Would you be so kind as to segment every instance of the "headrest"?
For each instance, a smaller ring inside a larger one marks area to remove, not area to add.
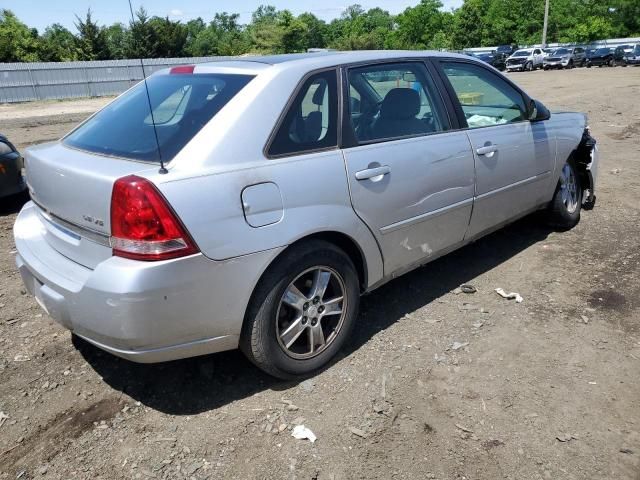
[[[400,120],[414,117],[420,112],[420,97],[419,93],[411,88],[394,88],[387,93],[382,103],[381,110],[381,117],[388,119],[398,119]]]
[[[323,103],[324,96],[327,86],[327,85],[326,81],[322,80],[321,80],[318,85],[313,95],[312,100],[313,104],[318,105],[322,105]]]

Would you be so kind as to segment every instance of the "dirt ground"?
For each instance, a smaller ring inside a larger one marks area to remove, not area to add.
[[[340,479],[640,479],[640,168],[640,67],[512,74],[512,78],[551,108],[586,111],[602,154],[597,206],[571,232],[557,233],[543,226],[536,218],[528,218],[395,281],[363,298],[359,326],[352,342],[333,366],[302,384],[278,381],[257,371],[238,351],[158,365],[137,365],[106,354],[80,341],[73,342],[69,333],[44,316],[33,298],[25,294],[14,264],[14,247],[11,230],[20,201],[3,202],[0,218],[0,426],[0,478],[105,479],[135,478]],[[0,106],[0,129],[20,147],[58,137],[105,101],[101,100]],[[290,429],[297,424],[307,425],[318,437],[316,443],[292,438]],[[493,290],[498,287],[521,293],[525,300],[520,304],[500,298]],[[476,294],[453,293],[462,282],[477,286]]]

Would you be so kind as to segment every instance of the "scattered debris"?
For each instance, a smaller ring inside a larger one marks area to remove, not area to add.
[[[30,357],[26,356],[28,355],[19,354],[14,357],[14,362],[23,362],[30,361]]]
[[[584,324],[588,324],[589,322],[589,318],[587,316],[583,315],[581,315],[581,320],[582,320]]]
[[[358,428],[354,427],[349,427],[350,432],[354,435],[362,438],[366,438],[367,436],[366,432]]]
[[[491,439],[483,442],[482,443],[483,448],[487,449],[485,450],[490,450],[490,449],[505,445],[505,442],[501,440],[497,439]]]
[[[381,387],[381,397],[384,399],[386,399],[386,383],[387,379],[386,374],[383,374],[382,378]]]
[[[574,435],[565,433],[566,434],[561,434],[557,436],[556,437],[557,440],[563,443],[568,442],[572,440],[576,440],[579,438]]]
[[[621,173],[622,170],[619,168],[615,168],[611,170],[610,173],[616,175],[620,173]]]
[[[456,423],[455,425],[456,427],[457,428],[466,433],[475,433],[471,429],[464,426]]]
[[[312,379],[307,379],[299,384],[299,385],[304,391],[308,392],[312,392],[315,386],[315,381]]]
[[[475,286],[468,284],[464,284],[459,287],[462,293],[469,294],[473,294],[477,292],[477,288]]]
[[[293,428],[291,436],[297,439],[307,439],[313,443],[316,441],[317,437],[310,429],[303,425],[298,425]]]
[[[473,327],[478,329],[482,327],[484,324],[484,322],[480,321],[478,321],[472,324]]]
[[[519,293],[515,292],[506,293],[502,288],[496,288],[495,290],[497,294],[506,299],[511,300],[511,299],[515,299],[516,303],[521,303],[523,300],[523,298]]]
[[[628,454],[632,454],[634,453],[633,450],[632,450],[628,448],[622,448],[618,451],[620,451],[620,453]]]
[[[6,420],[9,419],[9,416],[2,411],[0,411],[0,427],[2,427]]]
[[[469,345],[469,342],[465,342],[463,343],[455,341],[451,346],[451,349],[455,351],[465,347]]]
[[[198,462],[196,461],[186,468],[184,469],[184,473],[188,475],[192,475],[196,473],[201,467],[202,469],[203,464],[202,462]]]
[[[287,411],[295,411],[299,410],[299,407],[294,404],[293,403],[292,401],[283,399],[282,402],[282,403],[286,404],[286,407],[285,407]]]

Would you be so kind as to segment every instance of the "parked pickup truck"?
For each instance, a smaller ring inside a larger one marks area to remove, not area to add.
[[[515,52],[507,59],[506,64],[507,71],[531,71],[543,67],[544,52],[539,48],[532,49],[522,49]]]

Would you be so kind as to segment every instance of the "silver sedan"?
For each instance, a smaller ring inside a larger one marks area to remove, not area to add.
[[[59,141],[26,150],[26,177],[32,200],[20,212],[14,228],[18,266],[27,289],[50,316],[78,336],[118,356],[141,362],[158,362],[241,347],[250,360],[272,375],[285,378],[311,374],[326,365],[344,344],[358,317],[359,295],[538,209],[544,211],[549,222],[565,230],[578,223],[582,208],[594,206],[597,150],[583,113],[552,113],[493,68],[468,56],[427,52],[335,52],[238,59],[167,69],[128,90]]]

